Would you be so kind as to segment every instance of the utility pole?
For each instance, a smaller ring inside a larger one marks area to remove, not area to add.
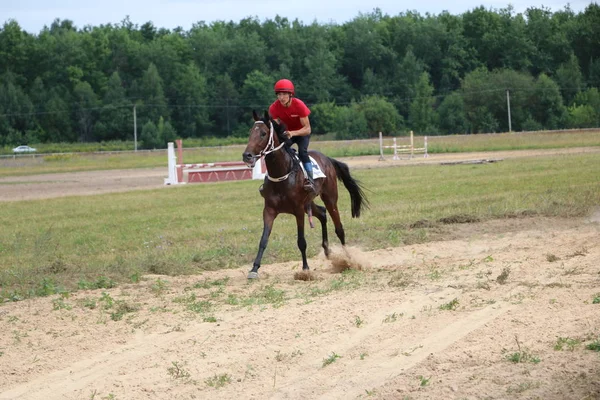
[[[136,104],[134,104],[133,109],[134,128],[134,151],[137,152],[137,125],[136,108]]]
[[[506,89],[507,100],[508,118],[508,122],[509,132],[512,132],[511,121],[511,117],[510,100],[509,89]]]

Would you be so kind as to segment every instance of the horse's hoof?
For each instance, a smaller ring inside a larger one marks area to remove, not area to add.
[[[250,279],[258,279],[258,273],[256,272],[251,272],[253,271],[249,272],[247,278]]]

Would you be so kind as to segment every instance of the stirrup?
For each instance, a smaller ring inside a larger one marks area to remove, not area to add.
[[[304,183],[304,187],[305,191],[312,192],[316,192],[316,190],[314,186],[314,182],[313,184],[310,180],[306,179]]]

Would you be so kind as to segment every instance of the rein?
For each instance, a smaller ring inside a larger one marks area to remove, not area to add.
[[[274,131],[273,124],[271,123],[269,135],[269,139],[267,144],[257,156],[253,156],[257,159],[264,157],[269,154],[281,149],[285,144],[283,141],[279,146],[275,147],[274,142]],[[293,170],[293,169],[286,174],[278,178],[274,178],[269,175],[267,169],[267,177],[270,181],[275,182],[281,182],[285,180],[289,177]],[[264,121],[255,121],[255,124],[259,123],[266,124]]]

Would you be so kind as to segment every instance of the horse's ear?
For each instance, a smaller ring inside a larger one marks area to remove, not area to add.
[[[270,117],[268,111],[265,110],[264,113],[264,121],[266,122],[270,120]]]
[[[256,111],[254,109],[253,111],[253,115],[254,121],[259,121],[260,119]]]

